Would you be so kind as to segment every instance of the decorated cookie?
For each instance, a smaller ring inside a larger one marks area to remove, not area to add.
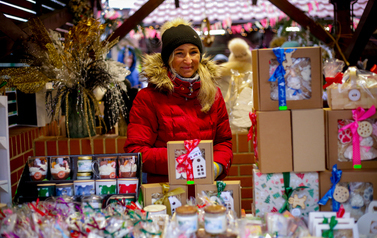
[[[349,197],[349,191],[346,187],[337,185],[336,186],[333,196],[334,200],[340,203],[343,203],[347,201]]]
[[[362,137],[368,137],[372,134],[373,130],[372,124],[370,122],[366,121],[360,121],[362,122],[358,122],[358,126],[357,130],[358,134]]]
[[[343,130],[338,133],[338,137],[339,141],[343,144],[346,144],[352,141],[352,133],[350,129],[345,129],[347,130]]]
[[[294,197],[290,197],[288,201],[288,203],[292,205],[293,208],[297,208],[295,207],[299,206],[303,209],[305,209],[305,202],[307,198],[308,197],[304,195],[304,196],[300,198],[299,199],[297,194],[294,194]]]

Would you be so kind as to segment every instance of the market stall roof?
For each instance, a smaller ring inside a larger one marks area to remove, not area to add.
[[[222,21],[230,18],[232,22],[247,22],[265,19],[274,19],[274,21],[286,15],[268,0],[258,0],[256,5],[252,5],[252,0],[179,0],[179,8],[176,8],[176,0],[166,0],[142,21],[146,25],[160,25],[169,20],[179,17],[192,21],[195,23],[201,22],[206,17],[208,17],[210,22],[218,21]],[[330,0],[288,0],[292,4],[308,14],[312,17],[325,18],[329,17],[333,19],[334,11],[334,5],[330,3]],[[353,2],[350,7],[355,17],[360,18],[364,10],[368,0],[359,0]],[[130,11],[130,15],[134,14],[139,8],[145,4],[149,0],[136,0],[134,6]]]

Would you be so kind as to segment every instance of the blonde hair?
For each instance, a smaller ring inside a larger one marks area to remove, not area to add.
[[[216,99],[217,91],[217,87],[215,83],[215,79],[211,76],[210,72],[205,68],[201,62],[200,61],[197,72],[199,74],[200,80],[201,85],[199,90],[198,99],[202,107],[201,111],[205,113],[209,111],[213,104]],[[175,79],[177,73],[175,71],[172,66],[172,64],[174,57],[174,50],[173,53],[170,55],[168,63],[171,70],[173,74],[173,79]],[[203,59],[201,59],[207,61],[210,60],[204,56],[206,55],[203,55]]]

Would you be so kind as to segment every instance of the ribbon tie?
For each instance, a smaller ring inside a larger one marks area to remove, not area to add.
[[[372,68],[371,67],[370,71],[377,74],[377,66],[375,63]],[[1,84],[0,86],[1,88]]]
[[[249,112],[249,117],[251,121],[252,125],[249,130],[248,137],[248,141],[249,141],[253,139],[254,156],[256,161],[258,161],[257,141],[257,117],[256,112]],[[253,137],[253,133],[254,135],[254,140]]]
[[[306,186],[300,186],[293,189],[294,188],[290,187],[290,172],[283,172],[284,186],[285,191],[283,195],[281,196],[283,197],[285,201],[283,205],[279,211],[279,213],[283,213],[285,210],[289,210],[289,199],[294,191],[298,191],[300,189],[309,188]]]
[[[332,169],[332,175],[330,179],[332,184],[332,186],[327,192],[320,200],[317,204],[324,205],[327,203],[328,199],[333,199],[333,201],[332,202],[332,210],[336,212],[338,211],[340,207],[340,203],[335,200],[334,201],[333,196],[335,189],[336,186],[339,182],[341,178],[342,174],[342,170],[338,170],[337,168],[337,164],[335,164]]]
[[[332,216],[330,220],[330,224],[328,221],[328,218],[325,217],[322,223],[325,224],[329,224],[329,230],[324,230],[322,233],[322,237],[324,237],[333,238],[334,236],[334,227],[337,225],[338,221],[337,221],[335,216]]]
[[[180,187],[173,190],[169,192],[170,187],[169,184],[165,183],[160,183],[163,193],[163,197],[156,201],[154,204],[162,204],[166,206],[167,211],[169,215],[173,215],[171,213],[171,207],[169,199],[169,197],[174,196],[176,196],[180,194],[184,194],[185,192],[185,190],[184,189]]]
[[[326,82],[326,83],[327,84],[323,85],[323,89],[325,89],[329,86],[336,83],[341,84],[342,84],[343,73],[339,72],[334,76],[336,77],[327,77],[325,78]]]
[[[340,132],[349,128],[350,128],[351,131],[353,136],[353,142],[352,140],[353,148],[353,165],[354,169],[361,169],[360,148],[360,136],[359,136],[357,131],[358,127],[358,122],[361,121],[365,120],[370,117],[374,115],[376,111],[376,109],[374,105],[371,106],[369,110],[365,112],[364,108],[359,107],[356,109],[352,110],[352,111],[354,122],[351,123],[339,129],[339,133]]]
[[[286,87],[285,78],[284,79],[285,73],[286,73],[284,68],[283,63],[286,59],[285,52],[288,53],[295,51],[295,49],[287,49],[284,53],[284,49],[279,47],[275,47],[277,48],[273,48],[273,52],[277,58],[277,60],[279,64],[272,75],[271,76],[268,81],[273,82],[278,81],[278,85],[279,103],[279,110],[287,110],[286,99],[286,90],[285,85]]]
[[[187,152],[186,154],[179,156],[176,160],[178,164],[176,168],[179,172],[183,172],[186,171],[187,177],[187,184],[194,184],[194,179],[193,172],[192,161],[189,157],[189,155],[193,150],[193,149],[199,145],[200,141],[199,139],[196,139],[192,140],[185,140],[184,142],[184,146]]]

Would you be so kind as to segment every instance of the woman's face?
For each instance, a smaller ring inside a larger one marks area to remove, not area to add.
[[[173,52],[173,58],[172,67],[176,72],[178,74],[183,77],[188,78],[194,75],[198,68],[200,59],[200,52],[197,46],[196,46],[192,44],[188,43],[180,46],[176,48]]]

